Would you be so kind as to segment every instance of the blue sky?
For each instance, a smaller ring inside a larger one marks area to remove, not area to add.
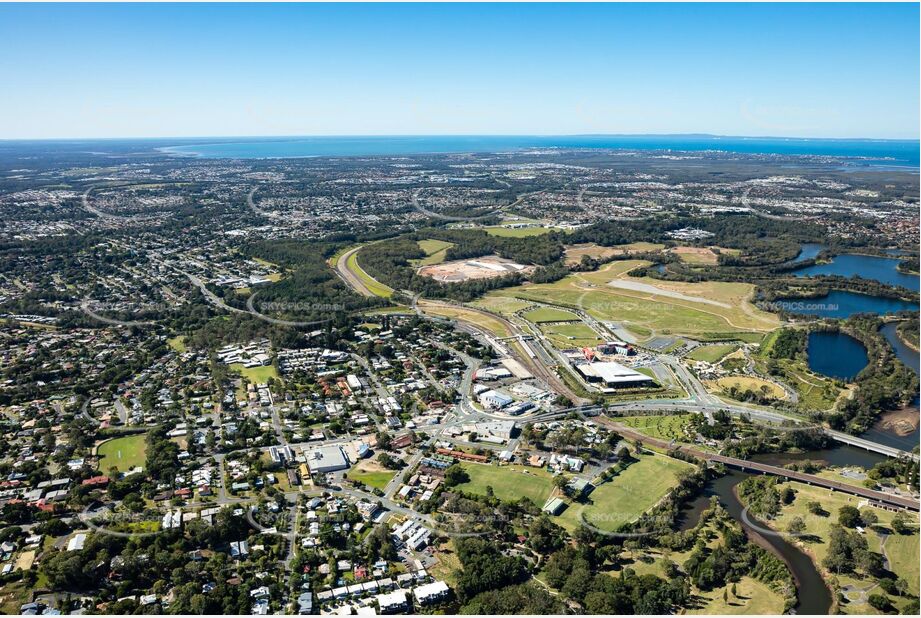
[[[274,135],[683,133],[829,137],[914,138],[919,137],[919,9],[917,4],[703,5],[419,5],[4,5],[0,6],[0,138]]]

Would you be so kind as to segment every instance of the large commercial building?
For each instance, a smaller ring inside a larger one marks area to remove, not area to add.
[[[633,369],[615,362],[577,363],[576,368],[588,382],[600,382],[612,388],[643,386],[649,386],[654,384],[654,380],[650,377]]]
[[[310,450],[306,452],[306,462],[310,470],[311,474],[323,474],[348,469],[350,465],[349,461],[341,447],[337,446],[324,446]]]

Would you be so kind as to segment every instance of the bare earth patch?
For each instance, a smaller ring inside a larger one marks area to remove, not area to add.
[[[883,414],[878,422],[878,427],[883,430],[892,432],[901,437],[907,436],[916,430],[921,422],[921,417],[919,417],[919,409],[915,407],[907,407],[899,410],[894,410]]]
[[[459,260],[437,264],[423,266],[417,271],[419,275],[430,277],[438,281],[447,283],[481,279],[487,279],[517,273],[529,274],[534,271],[534,266],[523,265],[497,256],[486,256],[464,260]]]

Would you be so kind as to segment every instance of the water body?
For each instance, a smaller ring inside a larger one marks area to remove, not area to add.
[[[813,259],[824,249],[824,245],[817,243],[806,243],[801,246],[800,251],[796,258],[789,263],[794,264]]]
[[[792,272],[796,277],[802,277],[826,275],[835,275],[849,278],[856,276],[903,288],[917,292],[919,291],[919,276],[898,272],[897,267],[900,262],[899,258],[846,254],[836,256],[828,263],[810,265]],[[815,257],[821,249],[821,245],[804,245],[800,255],[795,262],[810,258],[802,257],[808,246],[811,252],[815,246],[819,248],[809,257]]]
[[[818,331],[809,333],[807,345],[808,359],[808,365],[811,370],[824,375],[850,382],[861,370],[867,366],[868,360],[867,350],[862,343],[849,335],[841,332],[830,332]]]
[[[594,135],[560,136],[340,136],[318,137],[201,139],[191,143],[187,140],[160,150],[173,154],[211,158],[284,158],[330,156],[392,156],[435,153],[514,151],[535,148],[586,148],[639,150],[718,151],[753,154],[808,155],[860,158],[848,162],[850,166],[886,169],[903,168],[916,170],[919,165],[919,142],[915,140],[858,140],[836,139],[755,138],[702,135]]]
[[[696,524],[702,511],[709,507],[710,498],[716,495],[722,505],[733,518],[740,522],[750,536],[760,537],[788,566],[794,577],[797,589],[798,603],[795,609],[797,614],[815,615],[828,614],[832,604],[831,594],[820,574],[808,555],[799,550],[796,546],[786,541],[782,536],[761,534],[751,529],[742,519],[743,506],[735,495],[733,489],[749,475],[739,471],[733,471],[707,484],[703,492],[686,507],[686,516],[681,529],[688,529]]]
[[[918,306],[914,303],[898,299],[880,297],[839,290],[831,290],[826,296],[804,299],[788,299],[775,301],[775,305],[779,308],[789,312],[801,315],[816,315],[820,317],[839,318],[846,318],[856,313],[874,313],[880,315],[902,311],[918,311]]]
[[[878,463],[885,460],[887,456],[848,445],[833,442],[836,446],[824,449],[795,453],[772,453],[760,454],[750,457],[751,461],[782,467],[792,463],[798,463],[810,461],[826,466],[843,467],[858,467],[868,470]]]
[[[861,436],[879,443],[910,451],[921,441],[921,421],[913,431],[904,435],[899,435],[887,426],[886,419],[882,419]],[[883,326],[880,331],[895,351],[896,356],[908,367],[918,374],[921,367],[921,357],[918,352],[905,345],[898,336],[896,331],[897,323],[890,323]],[[913,414],[917,418],[921,404],[917,394],[911,403],[899,412]]]

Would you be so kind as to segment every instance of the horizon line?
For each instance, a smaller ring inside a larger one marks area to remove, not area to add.
[[[699,132],[677,133],[593,133],[406,133],[354,134],[340,133],[318,134],[233,135],[133,136],[99,137],[95,136],[69,137],[19,138],[0,138],[0,142],[57,142],[102,141],[205,140],[283,140],[329,138],[380,138],[467,137],[538,137],[542,138],[565,137],[695,137],[729,139],[811,141],[865,141],[888,142],[921,142],[921,136],[911,137],[829,137],[766,135],[736,135]]]

